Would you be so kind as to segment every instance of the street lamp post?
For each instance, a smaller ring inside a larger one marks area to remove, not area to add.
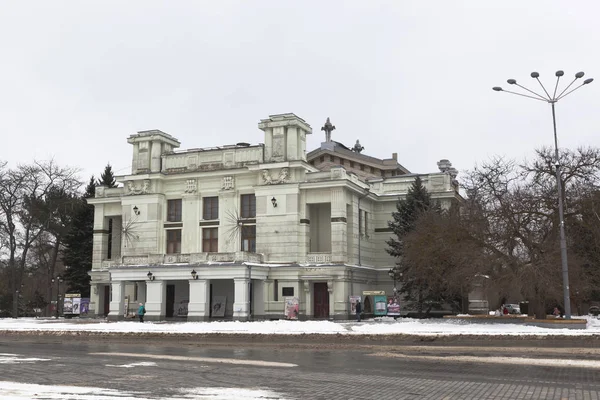
[[[565,74],[560,70],[554,74],[557,78],[553,94],[551,96],[539,79],[539,73],[535,72],[531,72],[531,77],[537,80],[546,95],[537,93],[517,83],[516,79],[508,79],[507,83],[511,85],[515,85],[535,96],[505,90],[500,87],[493,87],[494,91],[509,93],[524,97],[546,102],[551,104],[554,138],[556,176],[557,182],[558,197],[559,219],[560,243],[561,253],[565,318],[570,320],[571,316],[571,307],[570,302],[567,251],[566,240],[564,226],[563,192],[562,187],[559,155],[557,137],[555,109],[555,104],[560,100],[581,87],[592,82],[593,78],[586,79],[578,86],[569,90],[576,81],[584,76],[584,72],[579,72],[575,75],[575,79],[564,89],[557,95],[560,78]]]
[[[13,318],[18,318],[18,303],[21,290],[24,286],[24,284],[20,284],[19,288],[17,290],[16,288],[15,294],[13,300]]]
[[[57,283],[57,287],[56,306],[55,311],[57,320],[59,317],[59,307],[60,289],[60,285],[63,281],[62,277],[58,276],[55,280],[55,278],[52,278],[52,283]]]
[[[397,281],[401,280],[403,275],[399,266],[397,265],[396,265],[388,271],[388,274],[393,281],[393,294],[394,300],[397,300],[397,286],[396,288]]]

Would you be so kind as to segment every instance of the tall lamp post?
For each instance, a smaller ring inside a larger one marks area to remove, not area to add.
[[[393,294],[394,300],[397,300],[397,288],[396,286],[397,282],[401,280],[403,275],[399,266],[397,265],[396,265],[388,271],[388,274],[393,281]]]
[[[20,284],[19,288],[15,290],[15,294],[13,298],[13,318],[18,318],[18,304],[20,293],[21,292],[23,287],[24,287],[24,284]]]
[[[567,251],[566,240],[564,226],[563,193],[562,187],[558,146],[557,139],[555,108],[557,102],[576,90],[592,82],[592,78],[585,79],[580,85],[569,90],[576,81],[584,76],[584,72],[577,72],[573,81],[557,95],[558,88],[560,80],[564,73],[561,69],[554,74],[557,78],[553,94],[551,96],[539,79],[539,73],[533,72],[529,75],[538,82],[546,95],[542,95],[527,88],[517,83],[516,79],[508,79],[506,83],[517,86],[530,94],[519,93],[505,90],[500,87],[493,87],[494,91],[509,93],[528,98],[546,102],[551,105],[554,135],[555,161],[558,196],[559,216],[560,242],[563,280],[563,290],[565,314],[566,319],[571,319],[571,307],[570,302]]]
[[[55,280],[55,278],[52,278],[52,283],[57,283],[57,287],[56,306],[55,310],[56,314],[56,317],[58,320],[59,316],[59,307],[60,289],[60,285],[63,281],[62,277],[58,276]]]

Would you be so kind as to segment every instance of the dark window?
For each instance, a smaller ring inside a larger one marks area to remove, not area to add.
[[[167,230],[167,254],[172,254],[181,253],[181,232],[180,228],[175,230]]]
[[[251,252],[256,252],[256,225],[248,225],[246,226],[242,226],[242,244],[241,242],[242,251]]]
[[[294,296],[294,287],[283,287],[282,290],[282,295],[285,296]]]
[[[167,205],[167,222],[180,222],[182,219],[182,199],[176,199],[174,200],[168,200]]]
[[[241,218],[256,218],[256,199],[254,194],[247,194],[245,195],[241,195]]]
[[[325,159],[324,156],[320,156],[320,162],[324,162]]]
[[[364,211],[364,233],[367,237],[368,235],[368,212],[366,211]]]
[[[354,168],[354,162],[352,161],[350,161],[350,167],[353,168]]]
[[[365,167],[365,166],[361,164],[360,166],[360,170],[363,171],[364,171]]]
[[[215,220],[219,218],[219,208],[218,197],[203,197],[203,220]]]
[[[329,160],[330,162],[334,162],[334,156],[330,155],[329,156]]]
[[[359,224],[359,235],[362,235],[363,233],[363,211],[359,209],[358,218],[359,216],[358,226]]]
[[[381,176],[384,177],[386,176],[386,174],[384,170],[381,170]]]
[[[204,228],[202,231],[203,236],[202,249],[203,252],[218,252],[218,228]]]
[[[375,169],[372,167],[370,167],[370,173],[373,174],[375,173]]]
[[[278,281],[276,278],[274,281],[274,301],[278,301],[279,296],[278,285]]]

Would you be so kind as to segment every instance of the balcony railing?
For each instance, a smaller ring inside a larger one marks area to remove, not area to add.
[[[147,265],[192,264],[199,264],[225,262],[245,262],[262,263],[263,259],[262,254],[246,252],[240,251],[241,252],[217,253],[200,253],[178,254],[158,254],[122,256],[120,261],[103,262],[103,267],[113,267]]]
[[[332,258],[331,253],[324,253],[318,252],[320,253],[308,253],[307,256],[307,262],[312,263],[322,264],[327,263],[331,263]]]

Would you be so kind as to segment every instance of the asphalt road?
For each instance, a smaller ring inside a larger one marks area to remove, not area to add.
[[[265,341],[214,339],[197,340],[193,338],[168,339],[153,337],[128,338],[108,337],[82,338],[67,336],[15,336],[5,335],[0,338],[0,354],[11,355],[13,362],[0,362],[0,398],[3,398],[2,382],[16,382],[46,385],[82,385],[138,392],[133,398],[157,399],[206,397],[181,397],[181,388],[266,388],[279,395],[268,398],[304,399],[600,399],[600,349],[585,343],[558,347],[541,340],[514,347],[466,342],[393,344],[387,343],[316,343],[309,341]]]

